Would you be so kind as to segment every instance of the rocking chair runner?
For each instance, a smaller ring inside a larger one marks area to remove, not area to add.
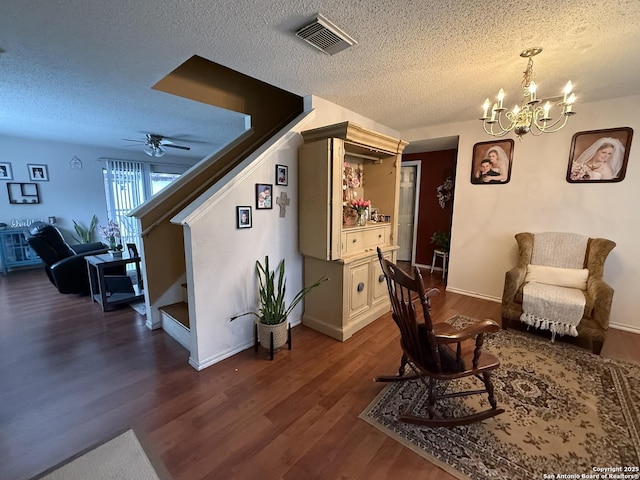
[[[414,415],[408,412],[399,416],[399,421],[432,427],[451,427],[468,424],[487,419],[504,412],[503,408],[498,408],[494,395],[494,389],[489,373],[499,366],[499,360],[494,356],[482,350],[484,334],[497,332],[501,329],[495,321],[487,319],[477,322],[463,329],[459,330],[446,323],[432,324],[429,310],[430,304],[429,298],[440,292],[435,288],[425,292],[422,276],[418,268],[414,266],[414,277],[410,276],[398,269],[396,265],[382,257],[382,252],[378,247],[378,255],[387,284],[393,312],[392,316],[401,333],[401,346],[403,351],[400,368],[397,376],[380,376],[375,380],[382,382],[418,379],[425,385],[428,393],[428,417]],[[446,417],[438,416],[435,405],[440,399],[487,393],[490,408],[473,414],[455,417]],[[463,378],[475,375],[482,383],[485,388],[469,391],[437,394],[435,386],[438,382]],[[413,371],[415,375],[404,375],[407,363]],[[422,306],[422,322],[416,308],[416,302]],[[456,349],[450,348],[455,343]]]

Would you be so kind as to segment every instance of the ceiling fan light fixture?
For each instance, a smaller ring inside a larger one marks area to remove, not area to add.
[[[148,155],[152,157],[162,157],[165,153],[161,146],[152,145],[148,145],[144,147],[144,152]]]

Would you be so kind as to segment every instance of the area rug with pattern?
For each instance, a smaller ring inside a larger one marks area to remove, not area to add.
[[[33,480],[158,480],[170,480],[171,478],[161,461],[148,453],[132,429],[96,447],[90,448],[67,460],[38,476]]]
[[[572,345],[548,340],[525,332],[509,330],[487,336],[483,349],[497,355],[502,365],[492,375],[499,406],[506,409],[505,413],[479,423],[451,428],[425,428],[397,421],[398,414],[409,409],[417,414],[428,416],[425,387],[417,380],[390,383],[362,413],[360,417],[458,478],[464,479],[639,478],[640,452],[640,365],[600,357]],[[444,399],[439,407],[443,415],[458,415],[489,407],[486,394]],[[478,380],[474,378],[448,382],[447,391],[467,390]],[[457,316],[447,321],[457,327],[463,327],[474,320],[467,317]]]

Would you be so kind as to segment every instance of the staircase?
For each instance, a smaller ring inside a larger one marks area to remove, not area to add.
[[[245,161],[251,161],[270,140],[304,112],[304,99],[281,89],[209,61],[201,57],[193,56],[153,86],[155,90],[234,111],[247,116],[246,131],[235,140],[199,163],[162,191],[128,214],[138,220],[141,232],[146,274],[146,293],[151,312],[149,323],[154,329],[160,324],[164,330],[191,352],[191,327],[189,323],[189,309],[186,303],[180,302],[159,307],[165,302],[175,302],[183,297],[178,291],[180,283],[186,274],[189,251],[185,248],[185,231],[183,225],[171,222],[173,217],[196,203],[207,191],[226,182],[242,168]],[[198,326],[194,316],[194,333]],[[193,315],[196,310],[195,305],[191,305]]]

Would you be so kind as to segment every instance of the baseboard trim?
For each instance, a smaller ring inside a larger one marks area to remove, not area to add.
[[[448,292],[455,293],[467,296],[473,297],[499,303],[503,302],[502,301],[501,297],[496,297],[477,293],[455,288],[449,287],[447,285],[446,290]]]
[[[212,365],[243,351],[254,347],[254,341],[251,339],[227,350],[206,358],[199,362],[191,356],[189,359],[189,363],[195,370],[200,371]],[[291,327],[292,328],[301,324],[302,322],[300,318],[299,320],[289,322]]]
[[[388,301],[383,301],[369,308],[364,312],[359,315],[354,316],[349,323],[340,328],[339,326],[329,324],[324,321],[306,314],[303,315],[303,324],[315,330],[339,341],[343,342],[349,339],[355,333],[376,320],[386,313],[390,311],[390,305]]]
[[[638,327],[623,324],[615,323],[610,323],[609,326],[610,328],[615,329],[637,334],[640,334],[640,328]]]
[[[343,342],[348,339],[351,335],[346,332],[346,329],[341,329],[336,326],[328,324],[320,320],[305,313],[303,316],[303,324],[308,327],[321,333],[337,340]]]
[[[200,371],[210,366],[234,355],[254,346],[253,340],[243,343],[231,349],[225,351],[213,356],[207,358],[200,362],[197,361],[192,357],[189,358],[189,363],[192,367],[198,371]]]

